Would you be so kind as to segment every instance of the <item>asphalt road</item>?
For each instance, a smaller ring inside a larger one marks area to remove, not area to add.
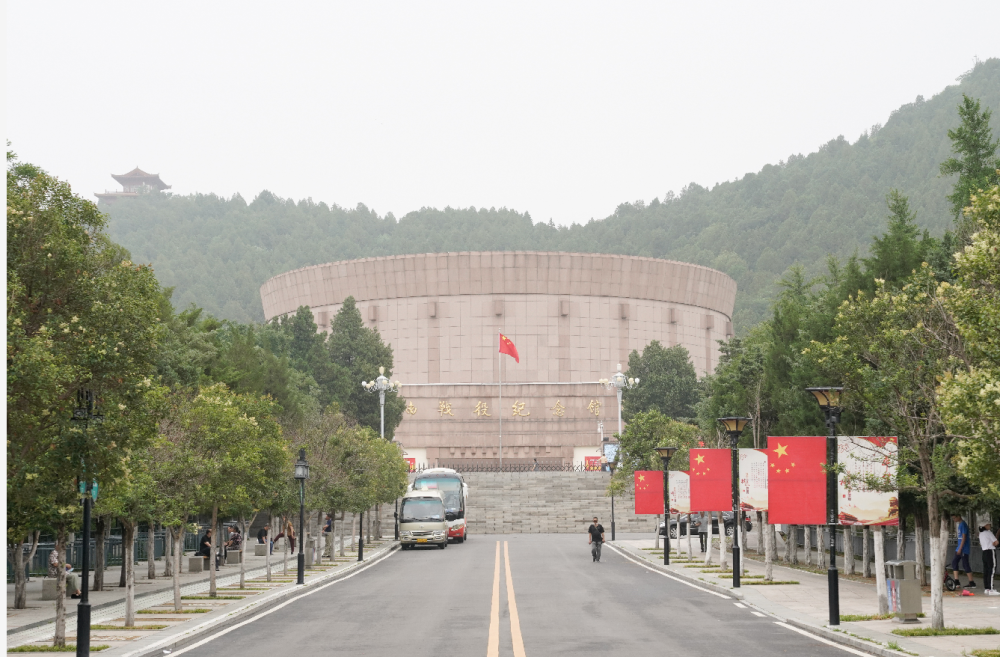
[[[585,535],[516,535],[475,536],[462,545],[399,551],[353,577],[327,587],[204,644],[175,651],[173,656],[208,657],[220,654],[269,655],[346,653],[355,656],[409,655],[506,657],[595,654],[616,655],[669,655],[763,657],[781,655],[843,657],[854,652],[828,645],[776,624],[774,618],[755,615],[751,609],[738,607],[732,600],[674,580],[643,567],[606,548],[601,563],[592,562]]]

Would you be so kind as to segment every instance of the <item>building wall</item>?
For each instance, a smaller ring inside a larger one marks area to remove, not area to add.
[[[332,263],[299,269],[270,279],[260,289],[267,320],[309,305],[322,331],[327,329],[346,296],[354,296],[366,325],[378,329],[395,354],[392,378],[401,380],[409,408],[395,436],[406,447],[417,448],[432,465],[450,459],[505,459],[571,462],[575,447],[600,447],[600,421],[607,436],[617,431],[617,398],[597,384],[598,379],[610,377],[619,362],[627,367],[628,354],[658,340],[666,346],[684,345],[699,376],[713,371],[718,359],[718,342],[732,335],[731,316],[735,299],[736,283],[723,273],[691,264],[627,256],[528,252],[405,255]],[[497,355],[499,331],[516,344],[521,362]],[[497,382],[503,377],[503,402]]]

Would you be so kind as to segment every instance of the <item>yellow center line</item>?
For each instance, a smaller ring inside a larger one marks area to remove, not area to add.
[[[499,657],[499,620],[500,598],[500,541],[497,541],[496,548],[494,576],[492,594],[491,611],[488,641],[487,657]]]
[[[525,651],[520,628],[510,567],[508,549],[508,543],[504,540],[504,562],[505,566],[509,613],[511,625],[511,631],[514,657],[525,657]]]

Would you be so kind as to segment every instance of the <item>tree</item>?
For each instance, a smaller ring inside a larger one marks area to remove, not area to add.
[[[970,482],[979,488],[994,506],[1000,501],[1000,185],[973,195],[964,215],[974,222],[976,231],[971,238],[971,245],[955,256],[957,277],[954,286],[945,282],[940,285],[938,292],[945,306],[952,314],[967,351],[969,366],[944,379],[939,390],[944,421],[951,433],[959,437],[960,469]]]
[[[609,485],[609,494],[621,495],[633,489],[633,473],[637,470],[662,470],[662,461],[654,449],[659,446],[673,446],[678,448],[671,462],[671,470],[685,470],[688,462],[688,450],[696,445],[699,432],[698,427],[669,418],[656,409],[653,409],[636,414],[626,427],[623,435],[619,438],[618,459],[618,466]]]
[[[622,391],[623,419],[629,423],[636,414],[655,409],[665,416],[676,419],[689,419],[695,417],[695,405],[698,400],[698,382],[694,367],[690,361],[688,351],[680,344],[666,349],[655,339],[641,353],[633,349],[629,356],[627,377],[640,379],[640,386]]]
[[[751,431],[745,432],[743,440],[754,447],[760,447],[776,417],[776,412],[767,387],[767,372],[765,368],[765,357],[769,347],[770,334],[765,324],[753,329],[745,339],[737,337],[720,344],[720,360],[713,374],[703,380],[704,398],[697,408],[699,424],[704,435],[717,435],[720,430],[717,418],[734,415],[742,415],[752,418]]]
[[[387,378],[392,376],[393,356],[391,347],[384,344],[377,330],[365,328],[353,297],[347,297],[331,324],[331,333],[327,341],[329,356],[335,370],[332,387],[334,400],[338,402],[342,411],[363,426],[373,429],[377,434],[380,429],[380,416],[379,397],[365,391],[361,385],[361,381],[369,381],[378,376],[379,367],[384,367]],[[406,403],[396,392],[388,392],[385,397],[385,439],[391,442],[395,429],[401,422]]]
[[[954,469],[954,436],[948,432],[936,392],[940,380],[955,373],[965,359],[962,342],[953,321],[936,295],[937,282],[928,267],[923,267],[897,292],[880,283],[875,296],[863,295],[844,303],[836,320],[836,338],[828,343],[814,342],[806,353],[833,380],[842,381],[845,387],[845,399],[867,417],[873,435],[897,435],[900,443],[899,456],[901,466],[897,488],[909,488],[926,496],[931,538],[932,626],[943,627],[944,543],[948,536],[942,526],[947,517],[943,504],[948,494],[953,494],[950,485]],[[920,476],[909,478],[905,475],[910,468]]]
[[[863,259],[867,275],[868,291],[874,291],[874,280],[888,281],[894,283],[905,280],[925,261],[926,253],[933,242],[926,232],[920,240],[921,232],[915,222],[916,212],[910,211],[908,198],[894,188],[885,198],[890,213],[887,218],[887,231],[881,236],[873,237],[870,249],[871,257]]]
[[[963,93],[962,102],[958,107],[961,124],[958,128],[949,130],[947,134],[952,143],[952,150],[955,156],[944,161],[940,166],[941,175],[959,175],[952,192],[948,197],[957,223],[961,219],[963,209],[969,205],[971,196],[979,190],[984,190],[1000,182],[997,171],[1000,167],[1000,161],[997,157],[997,150],[1000,145],[1000,139],[994,141],[989,123],[992,114],[990,109],[981,109],[980,99],[973,99]],[[961,232],[969,232],[969,227],[965,226]]]

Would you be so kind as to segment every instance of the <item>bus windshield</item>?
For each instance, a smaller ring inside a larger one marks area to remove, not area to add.
[[[401,522],[427,522],[440,521],[444,520],[444,512],[441,501],[433,498],[407,498],[403,500],[401,512]]]
[[[413,490],[435,490],[440,492],[444,500],[445,507],[448,512],[456,512],[462,508],[462,483],[458,478],[444,477],[428,477],[417,479],[413,482]]]

